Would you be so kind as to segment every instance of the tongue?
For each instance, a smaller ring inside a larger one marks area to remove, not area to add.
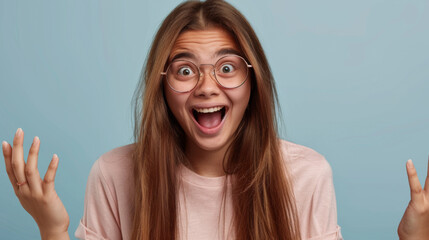
[[[221,121],[221,111],[216,111],[218,112],[208,113],[198,113],[197,115],[197,119],[196,119],[200,125],[207,128],[211,128],[215,127],[219,125]]]

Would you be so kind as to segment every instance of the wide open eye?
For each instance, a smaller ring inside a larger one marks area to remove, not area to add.
[[[178,75],[186,77],[187,76],[193,76],[191,75],[195,74],[192,68],[188,66],[182,66],[184,67],[180,67],[177,72]]]
[[[217,61],[216,66],[216,78],[220,85],[227,88],[234,88],[240,86],[246,79],[248,71],[247,65],[243,58],[236,55],[230,55],[221,58]]]
[[[173,74],[171,76],[175,79],[179,81],[188,81],[195,78],[198,73],[198,70],[196,66],[189,62],[185,61],[175,61],[171,66],[170,70],[168,71],[172,73]]]
[[[220,58],[216,64],[216,73],[218,77],[225,78],[230,78],[235,76],[240,75],[241,72],[246,70],[244,62],[240,57],[233,55],[231,56],[227,56]]]
[[[220,68],[220,73],[225,74],[227,74],[232,72],[236,69],[235,68],[233,64],[223,64]]]

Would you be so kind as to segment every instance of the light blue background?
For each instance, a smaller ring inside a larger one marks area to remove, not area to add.
[[[396,239],[396,229],[409,200],[409,193],[405,165],[407,158],[413,158],[422,184],[425,177],[429,150],[429,96],[429,2],[425,0],[371,0],[349,1],[336,0],[278,1],[231,1],[248,18],[259,36],[267,55],[276,80],[284,119],[283,138],[311,147],[325,156],[332,166],[337,199],[338,221],[345,239]],[[11,143],[16,129],[21,126],[25,133],[25,159],[33,137],[37,135],[41,141],[39,168],[43,177],[53,153],[58,153],[60,160],[56,181],[56,189],[68,211],[71,221],[69,232],[72,237],[82,215],[86,182],[91,165],[100,155],[113,148],[130,143],[132,138],[131,98],[152,39],[161,21],[180,1],[10,1],[0,0],[0,138]],[[14,194],[4,168],[4,164],[0,164],[0,239],[39,239],[39,232],[31,216],[24,211]]]

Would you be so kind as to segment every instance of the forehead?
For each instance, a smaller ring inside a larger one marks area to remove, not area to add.
[[[171,52],[169,57],[169,61],[179,54],[183,55],[183,53],[191,53],[185,56],[192,58],[194,57],[201,59],[210,59],[215,57],[220,54],[231,53],[240,54],[240,49],[233,36],[227,31],[221,28],[217,27],[213,27],[203,30],[189,30],[184,32],[179,35],[174,44]]]

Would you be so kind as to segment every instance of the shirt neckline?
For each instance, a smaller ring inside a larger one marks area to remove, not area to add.
[[[207,187],[216,188],[223,187],[224,185],[225,179],[227,178],[226,175],[217,177],[209,177],[200,175],[190,169],[181,163],[179,166],[179,172],[181,175],[183,180],[188,183],[202,187]],[[230,182],[231,177],[228,177],[228,181],[227,185],[231,185],[231,180]]]

